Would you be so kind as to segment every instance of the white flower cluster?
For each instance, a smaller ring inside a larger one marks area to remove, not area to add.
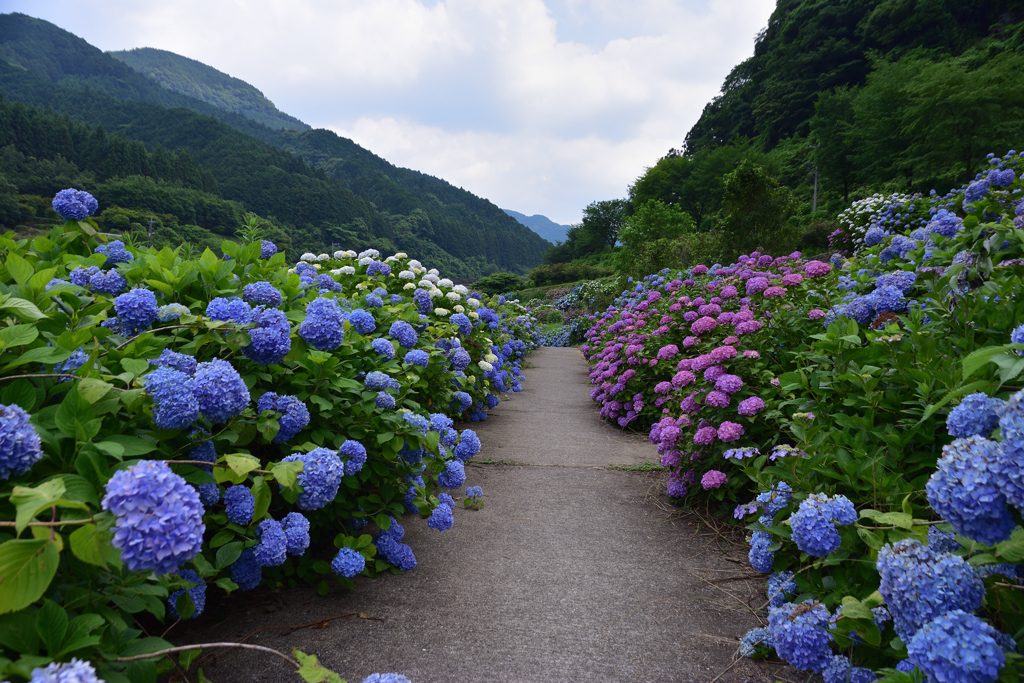
[[[450,290],[454,285],[453,281],[449,279],[445,278],[444,279],[440,279],[437,283],[439,287],[449,288]]]
[[[371,260],[379,258],[380,254],[379,250],[373,249],[368,249],[358,254],[358,258],[361,260],[365,258],[370,258]]]
[[[435,308],[434,310],[434,314],[438,316],[447,316],[451,313],[446,309],[442,308]]]
[[[318,261],[327,261],[331,259],[331,255],[324,253],[322,253],[316,257]]]
[[[359,259],[358,264],[361,266],[367,266],[374,262],[374,258],[368,256],[362,257],[362,255]]]
[[[315,254],[307,252],[303,254],[300,258],[300,260],[308,262],[316,261],[317,258]]]
[[[404,290],[409,291],[416,289],[416,287],[415,283],[408,282],[410,283],[406,283],[403,287]]]
[[[461,300],[461,295],[456,292],[449,292],[444,296],[449,300],[454,302]]]
[[[463,285],[454,285],[453,291],[465,296],[469,294],[469,290]]]
[[[468,298],[466,303],[470,308],[475,309],[480,307],[481,303],[478,299],[472,298]]]
[[[491,363],[484,360],[480,360],[477,364],[485,373],[493,371],[493,367]]]
[[[887,206],[893,204],[903,204],[911,201],[911,196],[899,193],[894,193],[887,195],[877,193],[863,199],[855,201],[845,210],[837,216],[837,220],[844,232],[848,234],[854,246],[854,254],[864,249],[864,237],[868,229],[877,223],[879,213]]]
[[[411,280],[415,279],[415,272],[408,270],[404,270],[399,272],[398,277],[405,280]]]

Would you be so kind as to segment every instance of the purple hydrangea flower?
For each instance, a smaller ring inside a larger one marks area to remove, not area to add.
[[[263,259],[268,259],[275,255],[278,251],[276,245],[272,242],[268,240],[260,240],[261,245],[260,258]]]

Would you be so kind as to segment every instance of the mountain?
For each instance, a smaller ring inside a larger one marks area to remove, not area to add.
[[[512,210],[502,209],[505,213],[514,218],[519,222],[532,230],[546,240],[550,242],[562,242],[566,240],[567,232],[571,226],[556,223],[545,216],[537,214],[530,216]]]
[[[246,82],[228,75],[198,61],[166,51],[152,48],[137,48],[131,50],[107,52],[111,56],[126,64],[134,70],[156,81],[165,88],[202,101],[224,110],[234,112],[272,128],[279,129],[309,130],[310,126],[295,118],[278,110],[274,104],[258,89]]]
[[[498,271],[524,273],[539,263],[550,244],[487,201],[438,178],[398,167],[330,131],[275,129],[239,114],[168,88],[55,25],[20,14],[0,15],[0,94],[5,100],[41,107],[90,126],[90,135],[127,154],[134,148],[125,143],[109,142],[108,137],[143,143],[146,154],[171,154],[195,164],[197,174],[210,176],[203,192],[267,219],[290,240],[290,259],[305,251],[321,252],[339,248],[404,250],[458,278],[471,279]],[[21,127],[21,136],[7,137],[11,155],[0,155],[0,172],[42,189],[65,177],[94,178],[99,182],[138,180],[132,192],[120,192],[118,208],[137,213],[162,211],[156,193],[144,192],[142,181],[157,183],[164,194],[173,193],[175,180],[156,174],[144,159],[112,159],[91,153],[89,136],[60,133],[64,125],[53,121],[53,139],[42,140],[45,130]],[[209,229],[180,211],[182,224]],[[217,224],[210,227],[229,235],[236,226]],[[10,114],[16,119],[37,116],[28,109]],[[29,191],[16,184],[15,196]],[[34,148],[44,150],[46,157],[35,155]],[[75,169],[65,168],[73,157]]]

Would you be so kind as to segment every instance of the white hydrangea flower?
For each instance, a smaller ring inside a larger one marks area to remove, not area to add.
[[[361,282],[356,284],[356,289],[361,290],[366,290],[369,285],[370,284],[365,282]]]
[[[341,259],[345,258],[345,252],[341,250],[338,250],[333,253],[333,258],[337,260],[341,260]]]
[[[481,303],[478,299],[472,298],[468,298],[466,304],[471,308],[475,309],[480,307]]]
[[[343,271],[339,268],[340,269],[333,269],[329,272],[333,275],[336,276],[341,275]]]
[[[342,274],[349,275],[355,275],[355,268],[352,266],[344,266],[338,269]]]
[[[469,317],[473,319],[477,319],[479,318],[479,314],[475,311],[471,311],[468,315]]]
[[[422,266],[418,267],[412,268],[413,271],[419,275],[425,273],[426,269],[422,268]]]
[[[390,256],[384,259],[385,264],[386,263],[390,263],[394,262],[398,260],[395,256]]]
[[[404,252],[397,252],[394,256],[394,258],[399,259],[403,259],[403,260],[408,258],[408,255]]]
[[[380,252],[375,249],[368,249],[358,254],[358,258],[361,259],[368,257],[372,257],[374,260],[380,256]]]
[[[297,271],[293,268],[291,268],[286,271],[290,274],[292,274],[296,272]]]
[[[411,282],[404,284],[403,289],[408,291],[417,289],[416,288],[416,284]]]
[[[493,371],[493,366],[488,361],[480,360],[477,364],[485,373]]]
[[[435,315],[445,317],[443,316],[448,316],[450,312],[446,309],[442,308],[436,308],[435,307],[434,312]]]
[[[331,259],[330,255],[326,253],[321,253],[316,257],[318,261],[326,261]]]
[[[398,277],[405,280],[411,280],[415,279],[415,273],[408,270],[404,270],[399,272]]]
[[[358,264],[361,266],[367,266],[372,263],[373,263],[374,259],[370,257],[360,257]]]
[[[493,363],[497,361],[498,360],[496,355],[492,353],[489,353],[484,356],[485,360],[491,363]]]
[[[454,285],[452,280],[445,278],[438,281],[438,286],[451,289]]]
[[[351,250],[345,250],[347,251],[342,252],[342,257],[347,259],[351,259],[356,258],[357,255],[355,251]]]
[[[422,263],[415,259],[409,260],[408,267],[415,271],[422,268]]]
[[[425,289],[432,289],[435,285],[430,281],[425,279],[419,280],[418,286]]]
[[[312,264],[312,265],[316,270],[320,270],[321,268],[321,264],[317,263]]]
[[[429,273],[422,279],[429,281],[432,285],[436,285],[439,281],[438,276],[434,273]]]
[[[433,268],[428,271],[429,275],[439,276],[439,271],[435,268]]]
[[[428,291],[429,296],[433,299],[434,298],[438,298],[443,297],[443,293],[440,289],[433,288]]]
[[[453,290],[454,291],[462,295],[469,295],[469,290],[463,285],[454,285]]]
[[[476,383],[476,379],[475,375],[470,375],[466,377],[467,381],[468,384],[471,385]]]
[[[460,301],[461,297],[458,293],[454,292],[449,292],[449,293],[445,295],[448,300],[455,302],[456,301]]]
[[[453,307],[456,313],[463,313],[465,312],[465,308],[461,305],[457,305]]]
[[[299,259],[303,261],[311,262],[316,260],[316,255],[308,252],[303,254]]]

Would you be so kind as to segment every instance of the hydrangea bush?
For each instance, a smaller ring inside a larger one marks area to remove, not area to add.
[[[457,522],[455,499],[466,480],[463,464],[480,452],[480,439],[456,422],[486,414],[504,393],[522,391],[522,360],[536,344],[534,321],[524,307],[500,299],[486,300],[400,253],[386,258],[374,250],[308,256],[291,269],[273,244],[248,234],[242,243],[224,241],[222,258],[208,250],[197,258],[102,240],[89,216],[98,208],[89,193],[65,189],[53,203],[68,222],[30,241],[0,235],[0,651],[0,680],[102,680],[111,683],[148,683],[176,665],[186,670],[198,652],[164,653],[172,644],[142,631],[138,623],[176,623],[198,617],[214,594],[309,582],[323,595],[333,583],[351,590],[354,578],[414,568],[415,549],[400,541],[402,516],[413,514],[443,532]],[[303,653],[293,652],[297,672],[306,680],[341,680]],[[482,506],[478,487],[465,494],[466,508]]]
[[[944,195],[876,197],[857,204],[841,217],[848,243],[826,263],[750,254],[729,265],[655,274],[637,283],[594,320],[584,350],[592,364],[593,395],[605,417],[624,427],[648,432],[668,470],[667,494],[684,504],[709,504],[747,525],[751,567],[765,575],[769,627],[750,632],[740,646],[744,656],[775,656],[830,681],[1021,681],[1019,644],[1024,636],[1024,407],[1024,298],[1024,160],[1012,150],[965,186]]]

